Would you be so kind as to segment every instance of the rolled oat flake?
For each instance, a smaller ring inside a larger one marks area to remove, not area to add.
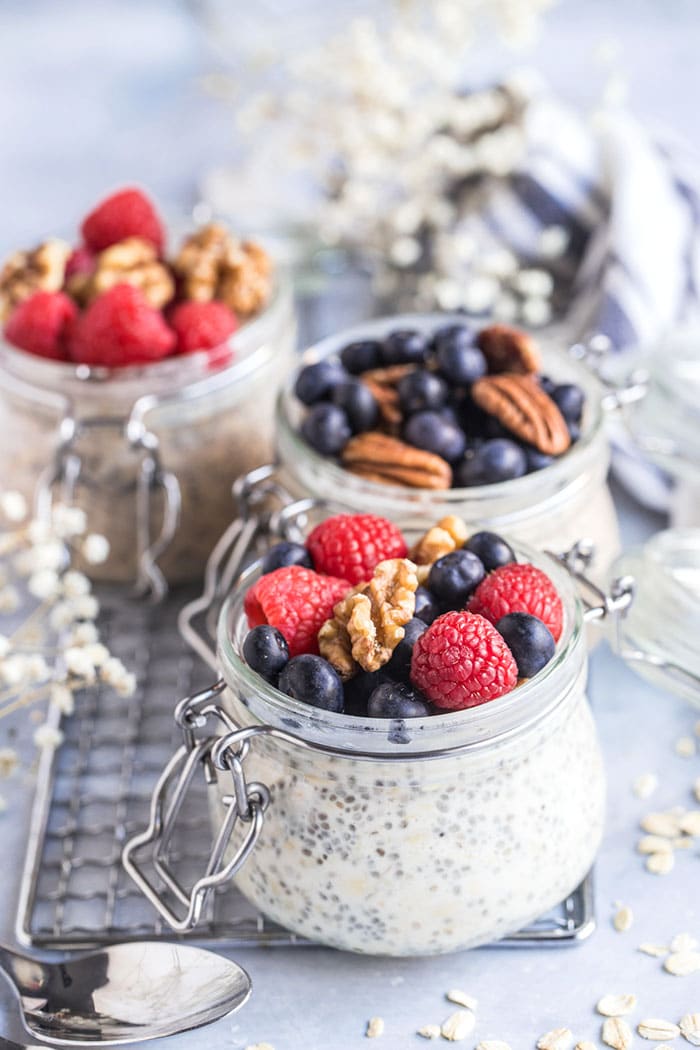
[[[700,971],[700,953],[696,951],[683,951],[673,953],[667,957],[664,963],[664,968],[667,972],[677,976],[687,976]]]
[[[603,996],[598,1002],[596,1008],[599,1014],[608,1017],[616,1017],[625,1015],[632,1012],[635,1008],[637,1003],[637,996],[631,993],[625,994],[614,994]]]
[[[619,1018],[607,1018],[602,1027],[601,1037],[603,1042],[614,1050],[628,1050],[634,1039],[632,1031],[627,1023],[623,1020]]]
[[[460,1010],[451,1015],[443,1023],[441,1027],[441,1034],[443,1038],[449,1041],[460,1041],[466,1039],[474,1029],[476,1020],[475,1015],[469,1010]]]
[[[573,1040],[573,1034],[569,1028],[559,1028],[550,1031],[541,1036],[537,1043],[538,1050],[568,1050]]]
[[[680,1021],[680,1032],[688,1042],[696,1046],[700,1046],[700,1013],[696,1012],[694,1013],[689,1013],[683,1016]]]
[[[661,1019],[654,1019],[641,1020],[637,1026],[637,1031],[642,1038],[658,1042],[677,1038],[681,1031],[677,1024]]]

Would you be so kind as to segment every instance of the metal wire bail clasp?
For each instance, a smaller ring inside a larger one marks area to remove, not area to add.
[[[578,583],[579,597],[584,607],[583,620],[587,623],[604,621],[613,618],[618,622],[630,606],[634,596],[635,586],[634,578],[628,575],[616,578],[611,582],[610,588],[607,592],[590,578],[588,571],[595,553],[595,545],[591,539],[581,539],[566,551],[558,553],[547,551],[549,555],[562,564],[569,573]]]
[[[607,373],[606,365],[609,361],[613,350],[613,343],[608,337],[598,333],[585,342],[577,343],[569,348],[569,352],[572,357],[586,365],[606,390],[601,399],[602,408],[609,412],[614,412],[639,401],[647,395],[649,384],[649,373],[647,369],[641,368],[634,369],[622,381],[612,379]]]
[[[247,781],[244,764],[256,726],[244,731],[238,728],[216,701],[226,687],[221,678],[213,686],[180,702],[176,709],[175,719],[182,731],[183,741],[162,772],[152,794],[148,827],[126,843],[122,855],[122,866],[173,931],[182,933],[197,925],[208,901],[216,888],[226,884],[246,860],[256,843],[262,829],[265,812],[270,802],[270,795],[266,785]],[[186,796],[197,776],[203,773],[209,785],[217,778],[217,772],[231,776],[231,792],[221,798],[227,811],[214,840],[204,872],[188,890],[174,872],[170,859],[179,814]],[[227,848],[238,821],[247,828],[232,857],[226,860]],[[207,735],[200,738],[198,732],[207,728],[210,717],[219,721],[226,731],[223,736]],[[155,877],[146,875],[146,866],[153,869]]]

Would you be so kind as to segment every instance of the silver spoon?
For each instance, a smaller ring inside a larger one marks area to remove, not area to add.
[[[35,1038],[63,1046],[93,1046],[109,1043],[125,1043],[166,1036],[207,1024],[239,1008],[250,995],[251,982],[247,973],[237,964],[209,951],[187,945],[145,941],[119,944],[74,956],[63,962],[42,962],[23,956],[0,945],[0,967],[12,983],[19,998],[25,1025]]]

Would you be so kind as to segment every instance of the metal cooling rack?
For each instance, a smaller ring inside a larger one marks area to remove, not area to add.
[[[40,766],[21,889],[17,933],[22,943],[36,947],[68,949],[148,937],[173,939],[173,934],[121,868],[120,855],[124,842],[147,824],[151,791],[162,768],[180,742],[172,716],[175,701],[211,683],[212,671],[183,644],[176,627],[177,611],[191,595],[180,592],[158,606],[139,604],[110,594],[101,596],[103,637],[110,650],[136,672],[140,684],[136,694],[125,701],[98,687],[77,695],[75,714],[62,720],[55,710],[49,716],[64,732],[65,742],[53,756],[45,753]],[[202,944],[233,947],[302,945],[308,943],[267,920],[233,886],[217,895],[202,924],[184,937]],[[587,937],[595,927],[591,876],[553,912],[500,944],[551,945],[574,943]],[[197,872],[211,847],[204,777],[198,790],[191,790],[182,811],[174,865],[185,881]]]

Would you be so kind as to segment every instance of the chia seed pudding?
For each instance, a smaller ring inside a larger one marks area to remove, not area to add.
[[[564,605],[564,627],[553,657],[539,675],[483,706],[402,721],[361,717],[314,708],[279,692],[251,670],[240,655],[247,628],[243,597],[260,570],[250,569],[222,612],[219,628],[219,660],[228,687],[223,704],[237,725],[270,724],[295,735],[301,742],[255,738],[245,761],[246,777],[268,785],[272,798],[257,845],[234,879],[243,893],[267,915],[294,932],[321,943],[362,953],[412,956],[447,952],[491,942],[534,920],[571,893],[591,867],[602,836],[605,794],[604,775],[596,731],[586,697],[586,657],[581,610],[567,574],[552,562],[528,551],[527,559],[542,567],[554,582]],[[219,825],[223,808],[219,799],[229,788],[224,779],[212,795],[212,819]]]
[[[385,473],[386,455],[375,476],[364,461],[360,466],[363,474],[352,473],[337,456],[321,455],[300,433],[307,411],[294,393],[296,373],[289,379],[279,398],[277,409],[276,444],[283,483],[295,496],[312,495],[353,511],[369,511],[397,521],[410,521],[423,528],[446,514],[457,514],[473,525],[500,531],[541,549],[563,550],[585,535],[595,543],[594,575],[601,576],[619,552],[619,534],[616,514],[607,482],[610,455],[599,383],[588,370],[559,348],[543,343],[539,349],[542,370],[553,384],[575,384],[586,395],[581,424],[575,424],[577,436],[568,451],[524,475],[486,484],[472,482],[468,487],[422,487],[415,482],[409,486],[389,477],[379,481],[379,473]],[[302,362],[333,361],[348,344],[379,343],[394,331],[412,331],[423,334],[465,323],[462,314],[408,315],[370,321],[327,338],[307,350]],[[453,468],[453,486],[458,485],[459,468]]]

